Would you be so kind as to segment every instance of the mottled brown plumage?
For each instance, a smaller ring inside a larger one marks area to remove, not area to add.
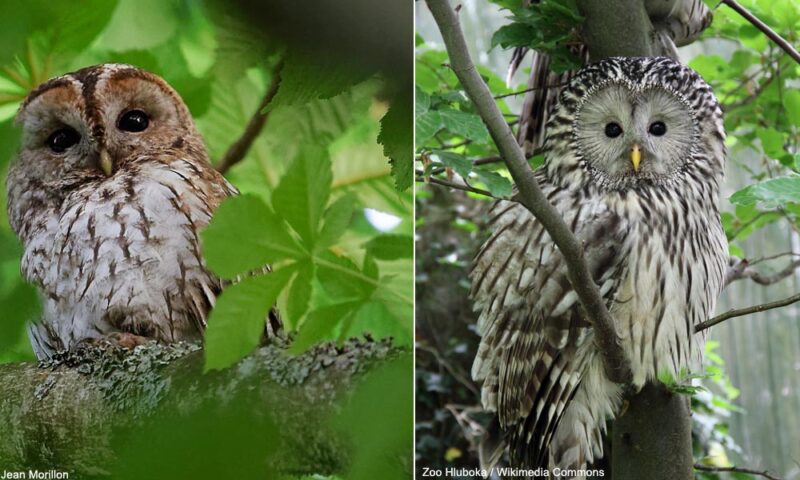
[[[169,342],[199,339],[204,332],[207,316],[221,288],[220,281],[205,268],[198,235],[222,200],[237,192],[212,166],[189,111],[179,96],[162,78],[129,65],[106,64],[90,67],[50,80],[33,91],[22,104],[17,119],[23,134],[21,150],[7,177],[9,220],[24,246],[22,269],[25,278],[39,287],[45,305],[42,319],[29,330],[36,355],[42,359],[85,340],[123,334]]]

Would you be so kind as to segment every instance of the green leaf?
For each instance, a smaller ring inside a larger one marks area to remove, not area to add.
[[[7,120],[7,121],[0,123],[0,171],[5,171],[4,168],[15,156],[19,142],[20,132],[14,125],[12,120]]]
[[[796,89],[792,89],[784,92],[783,104],[785,108],[787,116],[792,124],[800,128],[800,91]]]
[[[439,110],[439,113],[443,127],[451,132],[478,143],[487,143],[490,139],[489,134],[487,129],[481,118],[476,114],[469,113],[447,108]]]
[[[800,175],[792,174],[792,175],[771,179],[764,182],[749,186],[736,192],[730,197],[730,201],[735,204],[745,205],[749,205],[761,202],[770,207],[780,206],[790,203],[800,203]]]
[[[438,150],[433,150],[431,154],[431,159],[453,169],[462,177],[467,178],[472,170],[473,166],[472,162],[463,155],[453,152]]]
[[[259,269],[265,265],[287,258],[302,258],[305,254],[302,249],[287,231],[282,220],[270,210],[260,198],[251,194],[226,199],[217,210],[208,227],[201,233],[204,257],[210,269],[224,278],[232,278],[240,274]]]
[[[438,110],[430,110],[416,117],[416,141],[417,147],[421,147],[441,129],[445,129],[452,133],[473,141],[479,143],[486,143],[491,139],[485,125],[478,115],[453,109],[448,107],[445,107]]]
[[[772,128],[764,128],[757,131],[757,135],[760,140],[765,153],[772,158],[778,158],[784,154],[784,134]]]
[[[719,78],[727,69],[728,65],[727,61],[718,55],[708,55],[702,54],[693,58],[689,63],[689,67],[690,67],[701,75],[708,81]]]
[[[413,254],[414,242],[413,237],[409,235],[386,234],[375,237],[366,243],[365,246],[369,254],[375,258],[381,260],[394,260],[404,258],[412,258]]]
[[[350,438],[349,444],[356,446],[350,469],[345,477],[352,480],[363,480],[379,478],[389,480],[408,479],[407,467],[398,459],[412,456],[413,432],[413,364],[412,355],[406,354],[370,372],[356,390],[352,398],[335,422],[339,429]]]
[[[333,203],[326,211],[324,215],[324,222],[316,243],[316,250],[320,251],[334,244],[344,233],[351,222],[355,211],[356,198],[353,194],[349,193],[342,196]]]
[[[102,35],[99,40],[105,49],[113,51],[121,51],[153,48],[170,39],[179,26],[180,22],[177,9],[179,4],[177,0],[119,0],[119,4]]]
[[[3,317],[0,323],[0,351],[4,352],[17,344],[20,337],[25,330],[27,322],[38,321],[41,314],[41,303],[35,287],[23,282],[18,282],[14,289],[4,296],[0,296],[0,312],[3,312]]]
[[[415,140],[417,148],[425,146],[430,139],[441,129],[443,128],[443,123],[439,112],[431,110],[417,116],[415,123]]]
[[[513,189],[512,184],[508,179],[492,171],[481,169],[475,169],[473,172],[493,195],[497,197],[509,197],[511,194]]]
[[[345,62],[340,58],[331,56],[319,55],[313,57],[303,53],[292,51],[286,54],[283,68],[281,72],[281,83],[278,92],[268,107],[267,112],[282,106],[299,105],[314,99],[326,99],[334,97],[355,85],[362,82],[372,75],[374,71],[366,70],[356,62]]]
[[[415,89],[415,115],[419,116],[420,115],[426,113],[430,109],[431,105],[431,99],[430,95],[423,90],[418,86]]]
[[[137,420],[137,426],[115,435],[114,452],[115,458],[110,473],[102,475],[117,480],[137,480],[147,478],[159,478],[177,480],[206,480],[223,478],[277,480],[286,478],[275,463],[263,461],[287,450],[281,448],[283,439],[272,418],[282,412],[268,411],[260,390],[239,386],[225,390],[223,402],[210,394],[210,383],[190,372],[183,372],[187,381],[170,385],[171,400],[192,397],[191,408],[183,408],[171,405],[183,402],[163,401],[151,414]],[[202,385],[202,393],[183,387],[182,383]],[[135,402],[142,396],[126,396],[126,401]]]
[[[325,306],[313,311],[308,314],[290,348],[290,352],[295,354],[302,353],[314,344],[326,339],[330,339],[330,334],[339,322],[340,323],[362,303],[357,301],[355,302],[348,302]]]
[[[287,319],[289,325],[298,325],[303,316],[307,311],[309,307],[309,303],[312,293],[312,282],[315,272],[315,265],[310,261],[304,261],[297,264],[297,273],[292,281],[291,286],[288,292],[287,309],[283,313]]]
[[[332,177],[331,165],[327,150],[311,145],[306,145],[301,148],[292,164],[287,171],[274,191],[272,197],[272,203],[276,212],[286,220],[304,241],[305,245],[311,250],[319,232],[319,226],[323,211],[329,199]]]
[[[106,26],[117,5],[117,0],[84,0],[80,2],[56,2],[45,0],[27,0],[23,2],[3,2],[3,18],[7,19],[0,31],[0,64],[4,65],[24,56],[29,52],[32,41],[37,35],[43,34],[47,41],[47,54],[54,54],[50,61],[55,61],[58,65],[47,65],[41,58],[36,63],[40,74],[53,74],[52,68],[59,69],[65,68],[77,54],[86,49]],[[47,80],[37,75],[36,82]]]
[[[381,120],[381,129],[377,142],[383,145],[383,154],[390,159],[392,174],[397,190],[403,191],[409,188],[412,182],[412,174],[414,139],[414,124],[411,98],[405,95],[399,95],[394,98],[388,111]]]
[[[248,355],[258,344],[263,333],[268,313],[276,301],[278,296],[288,282],[295,268],[284,268],[264,275],[245,278],[239,283],[226,287],[220,296],[211,312],[205,338],[205,371],[227,368]]]
[[[493,48],[498,45],[505,48],[525,46],[529,46],[536,33],[533,26],[519,23],[513,23],[501,27],[494,33],[491,39],[491,47]]]
[[[392,313],[386,303],[375,301],[365,303],[349,318],[340,335],[341,340],[352,337],[358,337],[368,333],[377,338],[383,338],[392,337],[394,346],[412,345],[413,329],[413,312],[410,310],[401,317]]]
[[[324,252],[316,258],[317,272],[317,277],[321,285],[330,297],[340,300],[363,300],[369,298],[378,285],[373,278],[365,272],[361,270],[347,257],[334,255],[330,252]]]

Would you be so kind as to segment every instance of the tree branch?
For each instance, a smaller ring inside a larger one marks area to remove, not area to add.
[[[477,166],[504,162],[502,157],[498,155],[494,155],[496,156],[491,156],[479,158],[471,161],[473,166]],[[430,173],[432,175],[440,174],[446,170],[446,167],[437,167],[432,169]],[[527,160],[543,153],[541,149],[538,149],[533,152],[525,155]]]
[[[722,0],[722,3],[728,6],[734,10],[762,32],[788,54],[797,62],[800,63],[800,53],[786,40],[779,35],[767,25],[749,11],[734,0]]]
[[[240,138],[230,146],[220,161],[216,164],[215,168],[221,173],[225,173],[238,163],[243,160],[253,143],[263,129],[269,116],[269,112],[264,113],[263,111],[271,102],[277,93],[280,85],[283,62],[281,59],[273,69],[271,83],[264,97],[246,126],[244,131]]]
[[[758,284],[765,286],[771,285],[791,276],[800,268],[800,259],[791,261],[788,265],[779,271],[770,275],[764,274],[751,268],[753,264],[758,262],[749,262],[745,259],[731,258],[731,263],[728,269],[725,282],[726,286],[735,281],[743,279],[749,279]]]
[[[430,176],[431,177],[416,176],[416,182],[421,183],[431,183],[455,189],[478,194],[497,199],[491,192],[466,185],[461,185],[434,177]],[[417,172],[418,176],[420,173],[418,170]]]
[[[781,478],[770,474],[767,470],[760,471],[752,469],[740,467],[720,467],[698,464],[693,465],[696,470],[719,473],[725,472],[736,473],[741,473],[759,476],[772,480],[782,480]]]
[[[545,89],[554,88],[558,88],[568,85],[565,83],[556,83],[558,84],[547,85],[527,88],[523,90],[516,91],[504,94],[496,95],[493,98],[497,100],[513,96],[522,95],[530,92]]]
[[[740,309],[734,309],[700,323],[695,326],[695,334],[731,318],[757,313],[786,306],[800,301],[800,293],[796,295],[780,300]]]
[[[403,350],[389,345],[389,342],[351,340],[340,347],[328,343],[319,345],[299,356],[289,356],[283,347],[271,345],[258,349],[236,366],[226,370],[203,373],[203,354],[198,345],[185,343],[162,345],[154,342],[129,351],[118,347],[82,346],[43,364],[21,363],[0,365],[0,462],[5,470],[26,469],[36,465],[57,466],[76,478],[95,477],[112,473],[121,451],[116,441],[165,417],[189,422],[211,415],[230,414],[230,402],[243,396],[250,399],[247,410],[235,412],[245,419],[270,417],[276,429],[270,450],[263,453],[273,471],[301,475],[341,473],[345,471],[350,455],[349,439],[330,427],[330,417],[340,409],[364,374],[381,363],[398,357]],[[205,438],[195,440],[202,443],[213,439]],[[214,439],[235,442],[239,439]]]
[[[443,37],[453,70],[484,121],[517,186],[519,200],[542,224],[561,252],[568,268],[568,277],[583,306],[584,313],[594,327],[595,337],[604,360],[605,370],[609,379],[618,383],[629,383],[632,378],[629,362],[620,344],[615,325],[597,286],[586,265],[583,248],[578,242],[560,215],[545,197],[532,170],[507,123],[500,112],[490,91],[478,73],[472,61],[455,12],[447,0],[425,0]]]

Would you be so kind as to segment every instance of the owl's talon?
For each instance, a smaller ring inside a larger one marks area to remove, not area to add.
[[[79,349],[82,347],[98,347],[100,348],[110,346],[119,347],[124,349],[131,350],[152,340],[152,339],[125,332],[114,332],[100,337],[86,338],[79,341],[75,348]]]
[[[126,332],[113,332],[104,337],[110,344],[131,350],[150,341],[152,339]]]

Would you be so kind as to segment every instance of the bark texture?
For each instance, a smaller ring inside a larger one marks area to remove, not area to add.
[[[640,392],[627,396],[625,400],[622,413],[616,417],[613,427],[612,454],[612,480],[640,480],[644,478],[651,480],[677,480],[693,478],[693,461],[691,453],[692,439],[691,435],[690,410],[688,397],[668,391],[662,384],[651,383],[646,385]]]
[[[340,347],[330,344],[322,344],[299,356],[289,356],[284,346],[271,345],[262,347],[230,369],[203,373],[203,355],[199,346],[192,344],[160,345],[154,343],[138,347],[132,352],[116,347],[86,346],[39,365],[28,363],[0,365],[0,466],[6,470],[55,469],[70,472],[70,478],[104,477],[113,474],[122,439],[155,418],[159,421],[184,417],[195,423],[199,415],[223,415],[226,406],[249,410],[244,418],[269,418],[270,431],[263,434],[279,436],[269,449],[269,463],[273,471],[296,474],[328,474],[345,472],[350,456],[348,441],[330,422],[362,376],[375,366],[409,352],[387,342],[368,341],[352,340]],[[244,395],[252,401],[246,404],[236,401]],[[217,438],[223,443],[231,439]]]
[[[589,49],[591,61],[598,61],[608,57],[619,56],[653,56],[652,40],[653,36],[653,26],[649,17],[643,0],[578,0],[577,4],[581,13],[586,19],[582,32],[583,38]]]

